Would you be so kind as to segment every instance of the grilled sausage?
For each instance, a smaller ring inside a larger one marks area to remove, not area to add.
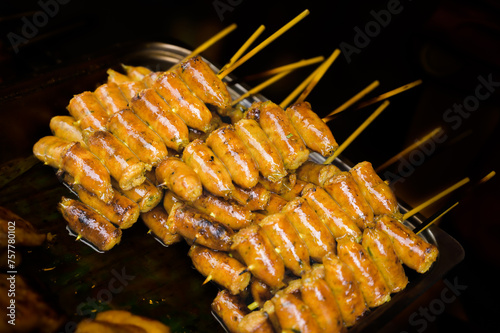
[[[121,91],[123,95],[127,100],[130,106],[130,101],[142,91],[147,88],[145,84],[141,81],[128,81],[130,82],[126,82],[119,84],[120,91]]]
[[[319,186],[323,186],[325,182],[336,174],[340,172],[340,169],[332,164],[322,164],[316,163],[312,161],[306,161],[296,170],[297,178],[303,181],[311,183]]]
[[[395,293],[404,289],[408,283],[408,279],[406,275],[401,261],[397,256],[393,245],[389,236],[379,229],[371,228],[366,228],[363,233],[362,245],[367,251],[372,258],[387,284],[391,293]]]
[[[220,290],[210,306],[215,313],[222,321],[231,333],[239,333],[238,324],[249,311],[240,297],[233,295],[227,290]]]
[[[146,179],[143,183],[139,185],[128,190],[121,190],[122,193],[127,197],[138,204],[141,212],[142,213],[148,212],[158,205],[161,202],[163,195],[162,191],[155,186],[150,180]]]
[[[265,210],[266,206],[267,206],[271,196],[271,192],[265,189],[261,184],[257,184],[257,185],[250,189],[243,189],[235,185],[235,190],[232,197],[236,201],[241,205],[252,211]]]
[[[283,208],[289,202],[277,194],[271,192],[270,194],[270,198],[265,208],[265,212],[268,214],[273,214],[281,212]]]
[[[265,302],[271,299],[273,295],[272,292],[271,288],[266,284],[260,280],[254,277],[252,277],[250,284],[250,293],[252,297],[253,301],[258,307],[262,308]]]
[[[209,278],[224,288],[230,291],[231,294],[236,295],[242,292],[250,284],[251,275],[246,269],[246,267],[236,259],[230,256],[226,252],[215,251],[203,246],[193,244],[189,250],[188,254],[192,261],[195,268],[204,276]]]
[[[238,333],[274,333],[274,330],[267,313],[261,310],[257,311],[253,311],[243,317],[238,326]]]
[[[63,166],[63,158],[68,150],[74,143],[64,139],[54,136],[45,136],[37,141],[33,147],[33,152],[36,157],[45,164],[57,169],[61,169]]]
[[[126,75],[109,68],[106,72],[108,75],[107,83],[114,83],[119,85],[124,83],[131,82],[131,79]]]
[[[385,232],[392,241],[397,255],[407,267],[415,270],[419,273],[425,273],[430,268],[437,258],[439,252],[436,246],[427,242],[422,238],[417,235],[409,228],[391,216],[383,215],[376,218],[376,228]]]
[[[259,222],[259,225],[265,233],[280,256],[283,260],[285,267],[291,270],[296,276],[301,276],[310,269],[310,257],[305,242],[301,239],[299,235],[287,218],[285,214],[281,213],[277,213],[272,215],[269,215]]]
[[[49,126],[54,136],[63,139],[74,142],[79,142],[83,145],[85,145],[82,133],[80,128],[76,124],[76,119],[71,116],[55,116],[51,118]]]
[[[111,83],[105,83],[98,87],[94,92],[94,94],[97,98],[109,115],[111,115],[124,109],[128,108],[128,104],[127,100],[123,95],[120,89],[117,84]]]
[[[108,251],[120,242],[122,233],[120,229],[114,226],[109,221],[86,205],[78,201],[64,197],[62,197],[58,205],[58,209],[61,213],[63,217],[67,222],[70,229],[88,241],[101,251]]]
[[[106,130],[109,117],[107,111],[102,106],[94,94],[89,91],[87,91],[74,96],[70,101],[67,107],[70,115],[74,117],[82,130],[89,128],[96,130]]]
[[[374,215],[372,209],[366,201],[354,179],[349,172],[340,172],[331,178],[324,184],[324,188],[339,205],[356,223],[361,230],[367,227],[373,227],[374,224],[373,219]]]
[[[95,320],[100,321],[123,325],[131,325],[142,328],[148,333],[170,333],[170,328],[165,325],[159,321],[144,317],[136,315],[124,310],[108,310],[97,313]]]
[[[135,325],[123,324],[112,323],[105,321],[101,321],[89,319],[84,319],[78,323],[76,328],[75,333],[91,333],[95,332],[106,333],[146,333],[148,332],[144,329]]]
[[[306,304],[293,294],[286,293],[280,290],[272,299],[274,305],[276,316],[278,317],[279,323],[283,331],[289,330],[295,332],[307,333],[310,332],[322,332],[322,331],[311,310]]]
[[[160,205],[159,205],[147,212],[139,214],[141,218],[144,223],[155,236],[164,246],[168,246],[181,241],[182,237],[178,234],[173,231],[173,226],[168,224],[168,214],[164,208]]]
[[[156,179],[160,186],[164,187],[172,191],[183,200],[191,202],[202,196],[203,188],[200,178],[194,170],[180,159],[176,157],[168,157],[161,162],[155,170]]]
[[[149,88],[143,90],[132,98],[130,105],[136,115],[149,125],[163,140],[166,146],[179,152],[189,143],[189,131],[187,126],[179,116],[171,111],[168,105],[158,94],[154,89]]]
[[[338,145],[330,129],[312,109],[310,103],[306,102],[300,102],[292,105],[285,110],[292,124],[301,137],[307,147],[312,150],[321,154],[322,156],[327,157],[333,154],[338,147]]]
[[[230,125],[219,127],[219,128],[212,132],[211,132],[206,141],[207,144],[226,167],[234,183],[246,189],[249,189],[253,187],[258,183],[259,177],[259,172],[251,154],[246,147],[244,143],[236,133],[234,126]]]
[[[348,237],[344,237],[338,240],[338,248],[337,250],[338,256],[353,272],[368,307],[376,307],[382,305],[390,300],[390,290],[382,275],[375,264],[373,260],[363,246]]]
[[[152,72],[149,68],[142,66],[138,66],[122,65],[123,69],[125,70],[128,77],[133,81],[143,81],[144,77]]]
[[[273,288],[279,288],[283,286],[283,281],[285,270],[284,264],[281,258],[275,251],[273,246],[261,228],[257,225],[252,225],[238,231],[233,238],[233,242],[231,249],[236,251],[241,257],[252,274],[259,279]]]

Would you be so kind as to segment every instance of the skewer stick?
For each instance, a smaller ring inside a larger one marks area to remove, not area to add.
[[[187,59],[193,57],[204,51],[221,39],[237,28],[237,24],[233,23],[209,39],[194,50],[185,58]]]
[[[317,67],[317,69],[310,74],[300,85],[295,88],[289,96],[288,96],[279,104],[281,108],[285,109],[292,101],[294,99],[303,91],[314,78],[317,71],[321,65]]]
[[[413,82],[407,84],[395,89],[363,102],[362,102],[355,107],[355,110],[357,110],[365,107],[375,103],[382,100],[389,98],[395,95],[410,89],[421,84],[422,80],[420,79]]]
[[[254,302],[250,303],[247,307],[250,311],[252,311],[258,308],[259,306],[260,305],[256,302]]]
[[[283,72],[276,75],[267,80],[246,92],[237,99],[232,102],[232,106],[236,105],[237,104],[242,100],[250,96],[259,92],[275,82],[279,80],[290,73],[291,71],[290,69],[289,71]]]
[[[261,78],[277,74],[283,72],[310,65],[320,62],[324,60],[324,56],[318,56],[313,58],[300,60],[300,61],[286,65],[278,67],[256,74],[247,76],[243,78],[243,81],[250,81]]]
[[[202,284],[203,285],[204,285],[213,279],[213,277],[210,273],[210,275],[208,275]]]
[[[432,204],[464,185],[470,181],[471,180],[467,177],[466,177],[452,186],[419,205],[403,215],[403,220],[405,220],[426,208],[427,207]]]
[[[249,59],[268,45],[284,33],[310,13],[307,9],[300,14],[261,43],[256,47],[250,51],[246,54],[230,67],[224,71],[218,74],[219,78],[222,79],[233,71]]]
[[[312,80],[304,90],[301,95],[300,95],[296,101],[297,103],[302,102],[306,99],[309,94],[320,80],[335,60],[336,60],[340,53],[340,49],[335,49],[334,51],[326,61],[322,64],[321,64],[317,70],[317,72]]]
[[[381,83],[377,80],[376,80],[354,96],[322,119],[325,123],[333,119],[333,115],[334,115],[343,111],[358,101],[362,98],[367,94],[376,88]]]
[[[329,157],[323,164],[329,164],[346,149],[349,144],[375,119],[390,103],[389,100],[385,100],[352,134],[338,147],[334,154]]]
[[[229,67],[233,65],[242,55],[248,48],[258,37],[265,30],[265,26],[261,25],[240,48],[233,56],[226,65],[222,66],[224,67],[218,72],[220,73],[224,71]]]
[[[414,229],[413,230],[415,234],[418,234],[425,230],[437,221],[443,216],[454,208],[460,203],[458,202],[457,202],[452,205],[446,209],[442,210],[438,212],[432,216],[426,221],[420,225],[419,225]]]
[[[402,157],[407,155],[410,152],[432,138],[443,129],[439,127],[438,127],[423,137],[417,140],[412,144],[394,156],[378,167],[376,168],[376,172],[381,172],[379,171],[383,170],[394,163]]]

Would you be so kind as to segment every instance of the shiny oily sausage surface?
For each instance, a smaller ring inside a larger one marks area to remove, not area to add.
[[[55,116],[51,118],[49,126],[54,136],[70,141],[75,141],[85,145],[82,133],[79,127],[76,124],[75,126],[76,120],[73,116]]]
[[[102,106],[99,101],[93,93],[88,90],[73,97],[68,104],[67,109],[71,115],[77,120],[79,127],[83,130],[89,128],[93,130],[106,130],[109,116],[106,110]]]
[[[126,82],[119,84],[119,86],[120,90],[130,105],[131,100],[136,96],[142,91],[147,88],[145,84],[141,81],[128,81],[130,82]]]
[[[193,168],[189,166],[180,159],[176,157],[168,157],[161,162],[155,170],[156,179],[159,185],[170,190],[182,199],[190,202],[195,200],[201,196],[203,192],[202,182],[201,182],[200,178]]]
[[[127,100],[123,95],[120,89],[117,84],[111,83],[105,83],[97,88],[94,92],[95,95],[108,114],[113,114],[122,110],[128,108],[128,104]]]
[[[279,323],[283,331],[288,330],[295,332],[307,333],[310,332],[322,332],[322,331],[311,310],[304,302],[292,294],[284,293],[283,291],[279,291],[272,299],[274,305],[276,316],[278,317]]]
[[[132,200],[138,204],[140,209],[142,213],[150,211],[160,203],[163,197],[162,191],[153,184],[150,180],[146,179],[143,183],[139,185],[128,190],[120,190],[124,195]]]
[[[332,164],[321,164],[311,161],[306,161],[296,170],[297,178],[303,181],[307,182],[312,183],[319,186],[323,186],[325,182],[336,174],[340,172],[340,169]]]
[[[54,136],[46,136],[41,138],[37,141],[33,147],[33,152],[35,157],[47,165],[60,170],[63,166],[63,158],[67,151],[74,143],[70,141]]]
[[[182,241],[182,238],[179,234],[175,233],[172,226],[168,224],[168,214],[164,208],[160,205],[159,205],[149,211],[139,215],[144,223],[159,240],[166,246]]]
[[[272,325],[266,312],[262,310],[253,311],[248,314],[244,317],[242,319],[238,326],[238,333],[273,333],[275,332]]]
[[[232,295],[228,290],[223,289],[218,292],[211,305],[212,309],[215,313],[224,323],[230,332],[238,332],[238,325],[244,316],[249,313],[249,311],[242,299],[236,295]]]

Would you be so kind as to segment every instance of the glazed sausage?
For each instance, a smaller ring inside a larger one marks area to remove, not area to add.
[[[226,251],[230,250],[232,242],[232,237],[234,233],[231,229],[213,220],[207,215],[201,213],[185,204],[175,203],[170,212],[167,223],[173,227],[174,232],[178,233],[188,240],[215,250]]]
[[[188,201],[194,201],[202,195],[203,189],[200,178],[194,170],[180,159],[176,157],[168,157],[161,162],[155,170],[156,179],[160,186],[167,188],[173,192],[183,200]]]
[[[51,118],[49,126],[54,136],[70,141],[74,142],[79,142],[83,145],[85,145],[82,133],[79,127],[75,125],[76,119],[71,116],[55,116]]]
[[[367,251],[372,258],[387,284],[391,293],[395,293],[404,289],[408,283],[408,279],[406,275],[401,261],[397,256],[393,245],[389,236],[379,229],[371,228],[366,228],[363,233],[362,245]]]
[[[327,157],[333,154],[338,147],[338,145],[332,133],[326,124],[311,108],[310,102],[300,102],[292,105],[285,110],[293,126],[299,134],[307,147],[312,150],[319,153],[324,157]]]
[[[145,180],[146,165],[138,159],[134,153],[121,141],[108,131],[95,131],[85,138],[88,149],[102,162],[109,172],[112,177],[116,179],[120,188],[126,190],[130,189],[143,183]]]
[[[250,152],[262,176],[274,182],[279,180],[284,177],[287,173],[284,166],[283,161],[276,148],[269,139],[256,121],[252,119],[242,119],[234,125],[237,134],[245,144]]]
[[[368,203],[372,208],[375,215],[380,215],[387,214],[396,216],[400,216],[397,199],[390,187],[377,175],[370,162],[365,161],[357,164],[349,171],[358,185],[363,195]]]
[[[256,303],[258,307],[262,308],[265,302],[271,299],[273,295],[272,292],[271,288],[266,284],[260,280],[254,277],[253,277],[250,283],[250,293],[252,297],[254,303]]]
[[[122,65],[123,69],[125,70],[128,77],[133,81],[142,81],[146,75],[149,75],[152,71],[146,67],[142,66],[138,66]]]
[[[170,333],[170,328],[159,321],[155,320],[149,318],[136,315],[124,310],[105,310],[107,311],[102,311],[97,314],[95,319],[98,321],[103,321],[105,322],[123,325],[132,325],[137,327],[142,328],[148,333]]]
[[[119,85],[124,83],[131,82],[131,79],[126,75],[109,68],[106,72],[108,75],[107,83],[114,83]]]
[[[180,116],[187,126],[203,132],[208,132],[212,129],[210,124],[212,117],[211,113],[202,101],[192,94],[192,93],[178,75],[173,72],[165,72],[158,77],[153,86],[156,91],[162,96],[171,108],[172,111]]]
[[[168,105],[158,94],[154,89],[150,88],[143,90],[132,98],[130,105],[136,115],[149,125],[163,140],[166,146],[179,152],[189,143],[189,131],[187,126],[179,116],[171,111]]]
[[[343,261],[353,272],[355,278],[359,285],[364,298],[368,307],[376,307],[382,305],[390,300],[390,290],[382,275],[375,264],[373,260],[363,246],[348,237],[344,237],[338,240],[338,247],[337,251],[339,259]]]
[[[252,211],[265,210],[266,206],[267,206],[271,196],[271,192],[266,189],[259,183],[251,189],[243,189],[235,185],[235,190],[233,193],[233,199],[243,206]]]
[[[101,321],[90,319],[84,319],[79,322],[76,328],[75,333],[91,333],[95,332],[106,333],[148,333],[145,329],[135,326],[135,325],[111,323],[106,321]]]
[[[121,229],[117,228],[101,215],[84,204],[82,202],[64,197],[62,197],[58,205],[58,209],[61,213],[63,217],[67,222],[70,229],[88,241],[101,251],[108,251],[120,242],[122,234]]]
[[[279,288],[283,286],[283,281],[285,270],[284,264],[281,258],[275,251],[273,246],[261,228],[257,225],[252,225],[238,231],[234,236],[231,250],[235,250],[241,257],[252,274],[259,279],[273,288]]]
[[[114,114],[110,119],[108,125],[109,131],[122,141],[129,147],[131,151],[135,153],[140,160],[150,166],[157,166],[162,160],[168,156],[168,152],[164,143],[160,137],[129,109],[125,109]]]
[[[303,163],[308,160],[309,152],[301,138],[292,125],[284,110],[272,102],[266,101],[261,104],[260,107],[259,123],[261,127],[270,140],[276,147],[282,157],[284,164],[286,170],[295,170]]]
[[[322,332],[322,331],[311,310],[306,304],[294,295],[280,291],[271,299],[274,305],[276,316],[278,317],[279,323],[283,331],[289,330],[295,332],[307,333],[312,332]]]
[[[111,115],[124,109],[128,108],[128,104],[127,100],[123,95],[120,89],[117,84],[111,83],[105,83],[98,87],[94,92],[94,94],[107,112],[107,113]]]
[[[226,168],[209,147],[202,140],[195,140],[186,147],[183,152],[182,158],[186,164],[193,168],[200,178],[205,189],[217,196],[227,198],[231,197],[234,187],[230,176]]]
[[[323,187],[339,205],[356,223],[361,230],[367,227],[373,227],[374,223],[373,221],[374,215],[372,209],[366,201],[352,175],[348,172],[340,172],[328,180]]]
[[[320,219],[329,229],[335,238],[343,237],[343,236],[348,235],[354,238],[358,243],[361,239],[362,233],[357,225],[331,197],[322,187],[313,184],[309,184],[302,190],[302,196],[316,213]]]
[[[261,310],[253,311],[243,317],[238,326],[239,333],[274,333],[274,330],[267,313]]]
[[[183,203],[184,201],[174,193],[172,191],[168,190],[166,190],[164,195],[163,202],[163,206],[166,212],[170,212],[175,203]]]
[[[305,243],[311,258],[316,261],[321,262],[323,257],[327,254],[331,252],[335,253],[335,239],[328,229],[325,224],[322,223],[318,216],[307,202],[305,198],[297,197],[286,204],[282,211],[287,217],[295,228]]]
[[[259,225],[265,233],[280,256],[283,260],[285,267],[291,270],[296,276],[301,276],[310,269],[310,257],[305,242],[301,239],[299,235],[287,218],[285,214],[281,213],[277,213],[272,215],[269,215],[259,222]]]
[[[381,215],[376,220],[376,228],[383,231],[388,235],[392,242],[397,255],[406,266],[417,271],[419,273],[425,273],[430,268],[437,258],[439,252],[436,246],[427,242],[422,238],[417,235],[409,228],[401,222],[390,216],[386,215]]]
[[[238,324],[242,319],[249,311],[240,297],[233,295],[227,290],[224,289],[219,291],[217,295],[213,301],[211,307],[215,314],[220,318],[227,328],[231,333],[239,333]]]
[[[191,259],[195,268],[204,276],[209,278],[224,288],[230,291],[231,294],[235,295],[241,293],[250,284],[251,275],[246,269],[246,267],[236,259],[230,256],[226,252],[215,251],[203,246],[193,244],[189,250],[188,255]]]
[[[351,269],[345,264],[334,254],[330,253],[323,258],[323,264],[325,271],[325,280],[333,292],[346,327],[352,327],[368,310],[365,301]]]
[[[283,208],[289,202],[277,194],[271,192],[270,194],[270,198],[265,208],[265,212],[268,214],[272,214],[281,212]]]
[[[297,178],[303,181],[311,183],[319,186],[323,186],[325,182],[336,174],[340,172],[340,169],[332,164],[321,164],[311,161],[306,161],[296,170]]]
[[[141,212],[142,213],[148,212],[158,205],[161,202],[163,194],[161,190],[156,187],[150,180],[146,179],[143,183],[139,185],[128,190],[120,190],[124,195],[130,199],[138,204]]]
[[[230,108],[232,100],[225,84],[202,58],[201,56],[194,56],[182,62],[176,71],[193,93],[205,103],[213,105],[217,107],[223,115],[227,115],[223,112]]]
[[[36,157],[45,164],[57,169],[61,169],[63,166],[63,159],[65,155],[68,150],[74,143],[64,139],[54,136],[45,136],[37,141],[33,147],[33,152]]]
[[[164,246],[168,246],[181,241],[182,237],[178,234],[174,232],[173,227],[167,223],[168,221],[168,214],[164,208],[160,205],[159,205],[147,212],[139,214],[141,218],[144,223],[155,236]]]
[[[123,95],[127,100],[130,106],[130,101],[142,91],[147,88],[145,84],[141,81],[131,81],[119,84],[120,91],[121,91]]]
[[[251,154],[246,147],[244,143],[236,133],[234,126],[230,125],[219,127],[219,128],[212,132],[211,132],[206,141],[207,144],[226,167],[234,183],[246,189],[249,189],[253,187],[258,183],[259,177],[259,172]]]
[[[68,104],[67,109],[69,111],[70,115],[74,117],[82,130],[89,128],[96,130],[106,130],[109,117],[107,111],[102,106],[94,94],[90,91],[86,91],[73,97]]]

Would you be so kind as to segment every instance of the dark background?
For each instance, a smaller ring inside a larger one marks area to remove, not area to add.
[[[340,56],[308,98],[317,113],[323,117],[374,80],[379,80],[381,84],[370,96],[374,96],[418,79],[424,80],[422,85],[392,98],[390,107],[341,155],[355,163],[367,159],[377,166],[437,126],[442,126],[446,136],[444,142],[436,143],[422,159],[415,158],[406,169],[402,161],[385,170],[404,177],[393,184],[399,198],[414,206],[468,175],[475,181],[493,170],[499,170],[499,83],[494,86],[489,97],[459,118],[460,124],[444,119],[447,110],[470,100],[480,82],[478,76],[500,83],[500,2],[492,0],[401,1],[399,6],[400,12],[391,16],[390,23],[383,27],[350,57]],[[23,1],[3,0],[0,4],[0,84],[6,88],[23,80],[44,75],[72,63],[84,63],[115,45],[133,42],[158,41],[194,48],[231,23],[239,24],[236,31],[202,54],[216,65],[223,65],[260,24],[264,24],[266,29],[259,41],[268,36],[306,8],[312,12],[309,16],[233,73],[240,78],[260,71],[318,55],[327,56],[343,42],[355,47],[355,28],[363,29],[375,20],[371,11],[379,12],[395,1],[344,1],[340,2],[223,0],[215,1],[117,1],[73,0],[50,7],[53,12],[45,22],[40,15],[40,26],[34,31],[23,30],[27,20],[31,23],[42,8],[40,3],[52,4],[56,1]],[[498,247],[500,200],[498,175],[485,184],[468,191],[465,196],[457,192],[452,195],[460,201],[460,205],[441,220],[440,226],[459,241],[466,251],[466,259],[446,276],[447,281],[457,280],[468,288],[431,321],[427,321],[426,332],[463,331],[495,331],[499,309],[496,272],[500,266]],[[394,331],[415,331],[425,327],[409,323],[408,317],[421,307],[428,308],[432,301],[439,298],[446,285],[440,281],[400,315]],[[330,123],[333,132],[340,143],[374,110],[373,106],[360,110],[347,110]],[[280,103],[309,73],[308,69],[299,70],[262,93],[267,97]],[[38,138],[20,128],[7,139],[34,142]],[[2,150],[1,162],[27,153],[21,149],[13,153],[6,145]],[[14,35],[21,37],[27,32],[32,33],[16,51],[11,42]],[[430,216],[446,203],[441,202],[424,210],[423,216]],[[2,122],[16,110],[0,109]]]

